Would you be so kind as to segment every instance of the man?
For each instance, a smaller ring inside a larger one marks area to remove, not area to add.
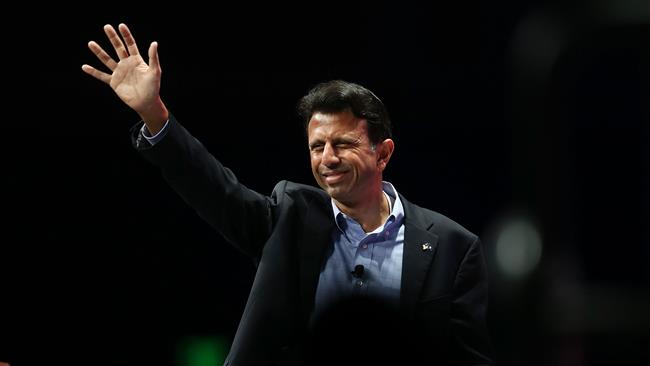
[[[341,81],[319,84],[302,99],[298,107],[305,120],[313,175],[321,189],[285,181],[278,183],[269,197],[245,188],[229,169],[222,166],[167,110],[159,95],[161,70],[155,41],[149,48],[149,64],[145,63],[128,28],[120,23],[119,30],[123,40],[110,25],[103,27],[120,61],[115,61],[94,41],[88,47],[112,73],[105,73],[87,65],[81,66],[85,72],[109,84],[121,99],[143,119],[132,131],[134,147],[148,160],[160,168],[165,179],[199,214],[231,243],[257,261],[258,268],[248,301],[225,365],[336,364],[402,364],[408,363],[480,365],[492,364],[485,322],[487,283],[480,241],[477,237],[446,217],[408,202],[391,184],[382,180],[382,174],[394,150],[390,121],[382,102],[370,91],[358,85]]]

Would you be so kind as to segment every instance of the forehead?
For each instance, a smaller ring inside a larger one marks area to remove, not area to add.
[[[367,136],[367,123],[365,119],[357,118],[351,111],[347,110],[346,111],[331,113],[327,113],[317,112],[313,114],[309,122],[307,131],[309,139],[318,138],[323,138],[333,136],[337,136],[349,134],[353,134],[357,135],[362,134]]]

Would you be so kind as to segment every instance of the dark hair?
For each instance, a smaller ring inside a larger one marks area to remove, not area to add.
[[[369,90],[357,84],[340,80],[335,80],[327,82],[321,83],[312,88],[307,94],[301,98],[298,104],[298,113],[303,118],[305,130],[313,114],[317,112],[326,113],[334,113],[349,110],[358,118],[366,119],[368,126],[368,136],[372,144],[381,143],[384,139],[392,137],[392,125],[385,107],[379,98]]]

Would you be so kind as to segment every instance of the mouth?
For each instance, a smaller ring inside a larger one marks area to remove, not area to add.
[[[348,172],[342,171],[343,172],[336,171],[335,172],[331,172],[320,174],[323,176],[324,180],[327,184],[332,184],[340,182],[343,179],[344,175]]]

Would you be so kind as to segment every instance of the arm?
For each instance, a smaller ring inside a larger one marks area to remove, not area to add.
[[[102,72],[89,65],[81,66],[84,72],[109,85],[124,103],[138,113],[151,134],[155,136],[169,122],[164,132],[165,136],[153,146],[143,138],[141,131],[142,124],[137,125],[133,135],[136,148],[150,161],[159,167],[168,183],[207,221],[234,245],[251,256],[258,256],[264,243],[270,232],[273,218],[272,209],[277,202],[276,196],[266,197],[242,186],[229,169],[225,168],[169,114],[159,95],[161,72],[156,42],[152,42],[149,48],[149,65],[143,60],[133,37],[126,25],[120,23],[119,28],[123,41],[110,24],[103,27],[118,57],[117,62],[94,41],[89,42],[88,47],[111,72]]]
[[[166,136],[153,146],[149,142],[145,141],[141,131],[141,123],[132,128],[132,141],[137,150],[149,161],[160,168],[163,176],[169,185],[207,222],[218,231],[233,245],[252,257],[258,257],[266,240],[271,233],[276,214],[284,198],[284,183],[279,183],[270,197],[259,194],[241,184],[231,170],[225,167],[195,138],[177,121],[177,120],[171,114],[166,129]]]
[[[487,272],[480,241],[477,237],[470,246],[463,259],[455,278],[453,290],[453,298],[451,306],[451,319],[453,333],[458,345],[460,354],[458,358],[461,365],[491,365],[495,363],[491,358],[491,348],[486,323],[486,314],[488,299],[488,285]]]

